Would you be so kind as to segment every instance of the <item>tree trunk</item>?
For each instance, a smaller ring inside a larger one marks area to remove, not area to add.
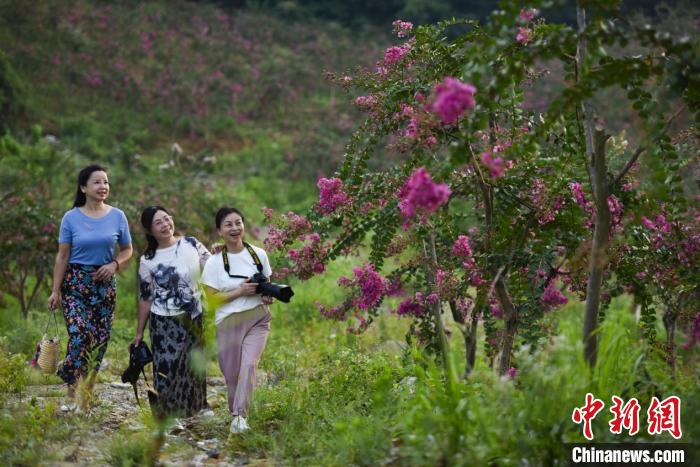
[[[444,370],[447,375],[450,371],[449,358],[448,360],[449,344],[445,332],[444,324],[442,320],[441,311],[441,301],[438,299],[435,303],[431,304],[430,309],[432,313],[436,329],[442,360]],[[431,231],[429,241],[430,251],[425,251],[426,255],[430,260],[430,264],[426,269],[428,279],[431,291],[437,292],[437,282],[436,278],[437,270],[437,260],[435,244],[435,236],[434,231]]]
[[[488,290],[482,287],[478,290],[475,303],[471,313],[471,319],[468,336],[469,340],[466,347],[466,368],[468,373],[472,371],[474,367],[477,344],[477,329],[479,317],[482,312],[487,300],[487,296]]]
[[[502,343],[502,347],[499,360],[499,375],[505,375],[511,367],[511,355],[517,329],[517,311],[511,299],[504,281],[501,276],[497,281],[494,288],[496,295],[504,313],[505,327]]]
[[[450,309],[452,313],[454,321],[461,325],[460,329],[463,335],[465,348],[465,355],[466,359],[464,376],[466,377],[473,370],[475,362],[477,334],[479,313],[483,307],[483,303],[485,298],[485,293],[481,290],[477,293],[477,298],[471,311],[469,318],[469,322],[467,322],[467,317],[462,315],[454,301],[449,302]]]
[[[666,340],[666,348],[668,353],[667,360],[672,372],[672,374],[675,378],[676,360],[676,354],[675,337],[676,323],[678,315],[678,311],[672,306],[667,306],[663,315],[663,322],[665,327],[667,339]]]
[[[592,188],[596,215],[594,232],[589,261],[590,269],[587,286],[583,330],[584,357],[590,367],[594,367],[597,359],[597,337],[594,333],[597,329],[601,290],[604,271],[608,261],[607,252],[611,227],[611,216],[607,201],[610,189],[610,185],[607,176],[605,145],[608,137],[603,131],[594,128],[590,101],[584,98],[580,104],[583,121],[588,170]],[[576,60],[577,64],[577,81],[580,82],[586,65],[586,40],[584,34],[586,23],[585,12],[580,0],[577,3],[577,19],[579,30],[578,47]]]

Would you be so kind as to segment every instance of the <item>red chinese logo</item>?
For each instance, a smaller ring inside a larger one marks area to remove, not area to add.
[[[638,400],[635,398],[630,399],[623,407],[623,400],[616,396],[611,396],[614,404],[609,410],[614,414],[614,418],[609,423],[611,433],[620,434],[623,428],[627,430],[630,436],[635,435],[639,430],[639,416],[640,406]]]
[[[648,418],[648,433],[652,435],[660,434],[664,431],[668,431],[675,439],[680,439],[682,435],[680,423],[680,410],[681,400],[676,396],[671,396],[660,402],[657,397],[653,397],[649,408],[647,412]]]
[[[670,396],[661,401],[656,397],[652,397],[647,413],[648,419],[648,434],[657,435],[666,431],[676,439],[680,439],[682,435],[680,417],[681,399],[676,396]],[[623,429],[628,431],[629,436],[633,436],[638,433],[640,428],[639,423],[640,404],[636,398],[631,398],[626,404],[620,397],[612,395],[613,404],[609,411],[613,414],[613,419],[608,423],[611,434],[621,434]],[[594,397],[592,393],[587,393],[585,406],[574,408],[572,415],[573,422],[577,424],[583,423],[583,436],[589,440],[593,440],[592,421],[605,405],[603,401]]]
[[[586,404],[582,407],[575,408],[572,414],[572,420],[579,425],[582,421],[584,423],[583,430],[584,437],[589,440],[593,440],[593,436],[591,422],[599,412],[603,409],[605,405],[603,401],[594,397],[591,393],[586,393]]]

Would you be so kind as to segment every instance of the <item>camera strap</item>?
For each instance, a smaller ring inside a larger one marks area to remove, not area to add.
[[[228,253],[225,244],[222,250],[222,257],[224,265],[224,268],[229,277],[234,278],[248,279],[250,277],[238,275],[232,275],[230,272],[230,266],[227,255]],[[258,272],[262,273],[263,267],[261,262],[257,254],[249,243],[243,242],[244,246],[248,251],[252,258],[257,268]]]

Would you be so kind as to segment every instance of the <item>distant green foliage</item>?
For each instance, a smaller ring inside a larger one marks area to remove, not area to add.
[[[9,351],[4,338],[0,338],[0,407],[4,406],[6,398],[10,395],[20,395],[24,389],[28,378],[25,357],[23,354],[14,354]]]
[[[34,304],[44,282],[50,276],[57,243],[58,227],[60,222],[59,211],[68,196],[65,184],[59,183],[62,175],[67,177],[75,161],[73,154],[57,146],[53,140],[41,136],[42,129],[37,127],[28,142],[23,143],[8,135],[0,138],[0,196],[3,206],[0,216],[0,255],[6,260],[0,275],[0,289],[17,298],[22,313],[25,317]]]
[[[24,91],[24,87],[21,80],[13,68],[5,53],[0,48],[0,133],[7,131],[12,124],[13,120],[20,116],[23,110],[22,95]]]

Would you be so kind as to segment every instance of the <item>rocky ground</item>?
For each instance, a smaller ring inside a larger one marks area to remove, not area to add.
[[[156,433],[151,424],[143,379],[139,383],[139,394],[145,407],[141,408],[137,405],[131,385],[123,383],[111,374],[103,374],[94,391],[95,397],[91,408],[83,414],[65,410],[67,402],[63,385],[37,385],[28,387],[23,398],[26,404],[28,399],[41,406],[52,404],[57,407],[56,416],[64,418],[65,425],[70,432],[68,439],[58,446],[52,446],[49,457],[44,465],[58,466],[89,465],[109,465],[114,463],[111,453],[122,438],[126,443],[131,433]],[[228,437],[228,426],[230,419],[226,405],[226,387],[222,377],[210,377],[207,381],[209,404],[213,410],[188,419],[175,420],[169,423],[158,458],[158,465],[167,466],[231,465],[271,465],[270,462],[250,459],[241,454],[229,455],[224,448]]]

